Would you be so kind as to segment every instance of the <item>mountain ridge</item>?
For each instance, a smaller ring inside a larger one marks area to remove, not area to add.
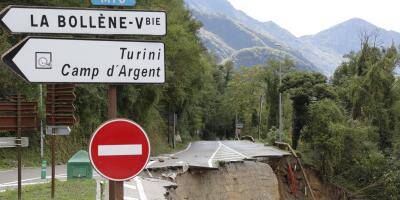
[[[382,45],[388,46],[390,41],[394,41],[400,45],[400,33],[393,31],[388,31],[378,27],[360,18],[353,18],[326,29],[316,34],[299,37],[295,36],[289,31],[272,21],[261,22],[249,16],[242,11],[236,9],[226,0],[185,0],[186,5],[196,19],[203,23],[203,26],[199,32],[199,36],[209,51],[214,54],[218,62],[222,62],[228,60],[232,60],[236,67],[243,66],[252,66],[255,64],[264,64],[267,58],[278,58],[282,55],[286,55],[295,61],[298,69],[303,70],[319,71],[327,75],[332,75],[337,66],[341,64],[344,60],[343,55],[353,51],[359,51],[360,41],[356,33],[358,29],[365,28],[366,32],[370,32],[376,29],[378,33],[383,33]]]
[[[393,40],[396,44],[400,44],[400,33],[393,31],[389,31],[379,27],[363,19],[359,18],[352,18],[350,19],[335,25],[328,29],[323,30],[316,34],[310,36],[300,37],[304,41],[309,42],[321,48],[327,48],[332,50],[340,54],[346,54],[352,51],[356,51],[360,50],[361,46],[361,41],[362,37],[377,37],[377,43],[382,46],[390,46]],[[354,37],[349,37],[350,34]],[[334,34],[334,40],[332,39]]]

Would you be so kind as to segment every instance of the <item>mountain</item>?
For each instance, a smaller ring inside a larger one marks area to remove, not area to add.
[[[396,44],[400,44],[400,33],[392,31],[388,31],[384,29],[378,27],[362,19],[354,18],[349,20],[332,27],[317,34],[312,36],[305,36],[300,39],[311,44],[321,49],[326,49],[332,51],[341,55],[348,53],[351,51],[356,51],[360,50],[361,44],[361,38],[366,34],[370,36],[370,40],[374,40],[374,37],[377,37],[376,45],[381,46],[390,46],[393,42]]]
[[[204,25],[199,32],[199,36],[204,44],[211,53],[215,55],[217,61],[222,63],[228,60],[232,60],[236,67],[243,66],[252,66],[258,64],[264,64],[269,58],[282,59],[287,56],[293,60],[297,68],[303,70],[319,71],[327,75],[332,75],[337,66],[344,61],[343,55],[352,51],[358,51],[360,48],[360,32],[374,33],[378,32],[383,45],[388,46],[393,41],[400,45],[400,34],[392,31],[387,31],[365,21],[361,19],[352,19],[337,25],[314,35],[301,37],[296,37],[288,31],[272,21],[262,22],[252,18],[241,11],[236,9],[226,0],[185,0],[187,7],[191,10],[193,17],[200,21]]]
[[[297,68],[303,70],[308,70],[319,71],[314,64],[307,59],[298,51],[289,47],[288,45],[281,43],[267,30],[271,27],[273,22],[266,23],[260,22],[248,16],[243,12],[235,9],[227,0],[186,0],[187,5],[191,11],[193,16],[203,24],[203,28],[200,30],[199,35],[207,49],[213,53],[219,62],[223,62],[231,59],[236,66],[252,66],[258,64],[265,64],[269,58],[277,58],[283,59],[286,55],[294,61]],[[290,37],[297,39],[287,31],[276,25],[277,33],[275,34],[279,35],[283,32]],[[278,48],[277,44],[281,45]]]

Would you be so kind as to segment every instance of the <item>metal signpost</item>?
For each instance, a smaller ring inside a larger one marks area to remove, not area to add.
[[[75,86],[74,84],[47,84],[46,103],[46,121],[47,127],[46,134],[51,135],[51,153],[52,161],[51,165],[52,171],[51,180],[52,184],[51,197],[54,198],[55,186],[55,171],[56,149],[56,136],[65,135],[69,135],[70,130],[69,126],[73,126],[76,121],[74,114],[75,110],[73,103],[77,97],[74,92]]]
[[[165,48],[163,42],[147,41],[137,41],[98,39],[48,38],[34,36],[36,37],[27,37],[3,55],[2,60],[18,75],[27,81],[33,83],[63,83],[110,83],[108,94],[108,117],[114,120],[117,116],[116,84],[160,84],[165,83],[166,72],[165,67]],[[106,9],[60,8],[23,6],[9,6],[0,13],[0,23],[12,34],[45,34],[116,35],[134,35],[165,36],[167,32],[167,16],[165,12],[161,11],[122,10]],[[55,170],[54,166],[55,148],[55,135],[62,135],[69,134],[69,127],[75,123],[74,113],[75,109],[72,104],[74,96],[62,91],[57,92],[53,85],[48,85],[48,89],[46,109],[46,119],[48,127],[47,134],[51,131],[52,139],[52,198],[54,198],[55,182]],[[123,199],[123,180],[110,178],[110,200]],[[136,0],[91,0],[92,4],[106,6],[135,6]]]
[[[10,97],[8,102],[0,102],[0,130],[5,131],[13,131],[17,133],[17,137],[9,138],[0,138],[0,148],[18,147],[17,148],[18,174],[18,199],[20,200],[22,197],[21,189],[22,185],[21,183],[22,167],[22,152],[21,147],[28,147],[28,142],[27,138],[22,138],[22,131],[32,131],[36,130],[38,125],[37,120],[37,103],[33,102],[27,102],[25,98],[18,93],[18,95]]]

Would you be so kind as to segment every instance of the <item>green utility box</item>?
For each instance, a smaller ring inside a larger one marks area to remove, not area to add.
[[[68,180],[73,179],[77,179],[82,178],[91,179],[93,176],[93,170],[89,157],[88,152],[82,150],[78,152],[75,155],[70,158],[67,164],[67,178]]]

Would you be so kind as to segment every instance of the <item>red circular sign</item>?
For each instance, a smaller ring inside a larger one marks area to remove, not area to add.
[[[139,125],[132,121],[125,119],[114,119],[106,122],[99,127],[94,133],[91,138],[89,148],[89,155],[93,166],[98,173],[108,179],[116,181],[122,181],[130,179],[134,177],[142,171],[148,162],[150,154],[150,144],[146,133]]]

